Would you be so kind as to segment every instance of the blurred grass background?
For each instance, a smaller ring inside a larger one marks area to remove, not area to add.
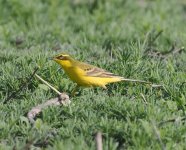
[[[167,53],[171,48],[178,49],[185,47],[186,35],[186,30],[185,26],[186,18],[186,4],[184,0],[101,0],[73,0],[69,1],[51,0],[34,0],[30,1],[24,0],[0,0],[0,101],[0,149],[25,149],[29,148],[36,149],[95,149],[95,135],[98,131],[102,132],[104,149],[184,149],[186,140],[186,130],[185,121],[178,119],[186,116],[186,102],[185,98],[186,92],[186,54],[184,50],[181,54],[170,55],[167,59],[162,59],[158,56],[150,57],[149,54],[155,54],[152,52]],[[96,65],[119,75],[129,78],[145,80],[165,85],[166,91],[161,89],[153,89],[148,86],[128,83],[119,83],[108,85],[108,92],[99,88],[93,89],[84,89],[79,96],[71,98],[72,104],[68,107],[51,107],[43,111],[42,115],[38,118],[35,125],[31,126],[26,117],[26,113],[34,106],[56,96],[57,94],[47,88],[35,78],[20,92],[16,93],[12,99],[6,104],[3,103],[7,98],[10,95],[18,89],[32,73],[35,67],[39,65],[41,68],[37,73],[52,84],[61,91],[70,93],[75,86],[53,61],[49,61],[47,58],[64,51],[72,55],[77,59]],[[160,125],[160,122],[175,118],[177,121]]]

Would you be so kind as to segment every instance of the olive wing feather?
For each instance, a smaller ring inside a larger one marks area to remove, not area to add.
[[[102,77],[105,78],[103,77],[107,78],[120,77],[116,75],[115,75],[112,73],[100,68],[96,67],[95,66],[80,62],[78,62],[78,66],[80,66],[80,68],[84,70],[86,72],[86,76],[98,77]]]

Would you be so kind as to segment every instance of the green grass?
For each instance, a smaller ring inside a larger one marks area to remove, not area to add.
[[[103,135],[103,149],[184,149],[186,141],[186,122],[178,119],[186,116],[186,53],[171,55],[168,59],[164,60],[157,57],[149,57],[146,52],[158,51],[163,53],[169,51],[174,44],[176,48],[186,47],[186,30],[185,25],[186,3],[182,0],[135,0],[93,0],[89,1],[83,0],[62,1],[58,0],[47,1],[41,0],[34,0],[30,1],[24,0],[0,0],[0,119],[0,149],[26,149],[26,147],[49,149],[95,149],[95,135],[99,130]],[[31,125],[26,117],[27,112],[33,107],[51,98],[56,96],[56,93],[43,87],[41,82],[34,78],[29,82],[26,88],[15,94],[13,98],[6,104],[3,103],[9,95],[19,89],[19,88],[32,73],[35,67],[39,65],[41,67],[37,73],[61,91],[70,93],[75,85],[67,77],[62,70],[57,71],[59,67],[55,62],[49,60],[47,58],[64,51],[70,53],[77,59],[93,64],[106,69],[124,77],[149,81],[160,84],[164,84],[166,91],[162,89],[156,89],[139,84],[123,83],[110,84],[107,91],[100,88],[92,89],[84,89],[79,96],[71,98],[72,102],[69,107],[51,107],[43,111],[40,117],[38,117],[34,126]],[[177,118],[177,122],[169,122],[160,126],[159,123],[173,118]],[[163,30],[163,32],[156,38],[156,35]],[[147,101],[144,103],[143,95]]]

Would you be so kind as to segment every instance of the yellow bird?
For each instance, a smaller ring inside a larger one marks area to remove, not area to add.
[[[79,86],[88,87],[103,87],[105,90],[107,84],[115,82],[124,81],[138,82],[150,84],[150,82],[142,81],[141,80],[125,79],[125,78],[114,74],[105,70],[89,64],[78,61],[74,59],[69,55],[64,53],[62,53],[58,55],[54,57],[53,56],[53,60],[57,62],[64,70],[69,77],[73,82],[77,83],[77,85],[73,92],[74,93]]]

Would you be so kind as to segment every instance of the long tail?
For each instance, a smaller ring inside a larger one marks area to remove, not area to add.
[[[139,80],[131,79],[123,78],[120,80],[125,81],[138,83],[151,84],[153,83],[147,81]]]
[[[163,85],[154,84],[150,82],[141,80],[130,79],[124,78],[122,76],[121,80],[123,81],[132,82],[139,83],[148,84],[152,86],[153,87],[163,87]]]

